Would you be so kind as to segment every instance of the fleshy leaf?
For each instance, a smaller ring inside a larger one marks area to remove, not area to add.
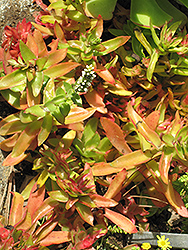
[[[80,65],[79,63],[73,62],[64,62],[62,63],[61,63],[57,65],[52,66],[43,71],[45,75],[49,76],[51,78],[55,78],[60,77],[66,74],[72,70]]]
[[[127,174],[127,172],[124,168],[122,171],[117,174],[110,184],[110,185],[106,193],[105,192],[105,197],[110,199],[115,197],[118,193],[120,193],[121,190]]]
[[[174,208],[177,212],[179,214],[184,217],[188,217],[188,211],[185,206],[184,201],[183,203],[182,199],[177,191],[173,188],[171,178],[169,178],[168,186],[164,184],[165,194],[166,197],[169,202]]]
[[[161,141],[159,136],[154,130],[150,129],[148,125],[146,123],[137,113],[132,107],[131,103],[129,102],[127,106],[128,115],[130,120],[131,120],[138,132],[140,132],[145,138],[148,141],[154,146],[157,148],[159,148],[161,145]]]
[[[160,116],[160,111],[158,110],[151,112],[146,118],[145,120],[146,124],[151,128],[149,129],[155,130],[158,124]]]
[[[20,50],[23,60],[27,63],[29,60],[36,59],[36,56],[35,55],[29,48],[21,39],[19,45]]]
[[[126,170],[134,168],[135,166],[146,162],[150,160],[154,154],[151,153],[153,152],[147,152],[143,153],[142,150],[137,150],[130,153],[119,157],[109,164],[111,165],[111,166],[116,168],[117,167],[118,169],[125,168]]]
[[[132,152],[125,140],[124,137],[123,131],[121,129],[117,124],[109,119],[102,117],[100,120],[101,123],[106,133],[106,135],[114,147],[123,154],[127,154]]]
[[[51,53],[49,53],[48,59],[44,66],[44,68],[47,68],[60,62],[65,58],[67,53],[67,49],[60,49]]]
[[[68,115],[65,119],[65,123],[66,125],[68,124],[80,122],[88,118],[93,115],[96,110],[96,108],[87,108],[85,109],[80,107],[76,107],[71,109]]]
[[[60,202],[67,202],[69,199],[69,197],[67,193],[62,190],[54,190],[56,191],[52,191],[48,192],[49,196],[55,200],[59,201]]]
[[[21,70],[20,69],[16,70],[0,79],[0,90],[7,89],[11,88],[12,87],[24,84],[26,84],[26,74],[25,70]]]
[[[170,148],[164,148],[164,152],[163,150],[159,163],[159,169],[161,177],[161,179],[162,179],[164,183],[168,184],[168,175],[170,167],[171,161],[173,156],[173,152],[174,150]]]
[[[33,217],[33,216],[36,210],[40,207],[43,202],[45,194],[45,186],[41,187],[42,188],[37,189],[37,184],[36,182],[32,189],[28,200],[27,207],[29,213],[30,213],[32,219]]]
[[[42,125],[39,132],[37,139],[38,139],[38,145],[40,146],[48,137],[52,129],[53,119],[51,115],[49,114],[48,114],[44,117],[43,118]]]
[[[35,212],[33,216],[33,223],[37,222],[36,221],[40,219],[48,213],[54,209],[54,207],[55,207],[60,203],[56,201],[50,197],[46,199]]]
[[[103,98],[96,92],[98,91],[93,90],[92,91],[88,91],[85,95],[85,97],[90,106],[91,106],[97,109],[98,112],[105,114],[107,113],[107,109],[105,107],[105,103],[104,105]]]
[[[10,211],[9,221],[9,225],[15,226],[13,225],[17,224],[22,218],[23,214],[23,208],[24,200],[21,194],[20,194],[16,192],[14,192],[13,195],[12,203]]]
[[[48,237],[46,237],[40,241],[40,245],[43,246],[51,246],[53,244],[61,244],[66,242],[71,241],[71,236],[69,231],[54,231],[50,232],[47,236]]]
[[[113,207],[119,204],[114,200],[103,196],[96,194],[92,194],[94,195],[90,195],[90,197],[94,202],[97,206],[98,207]]]
[[[43,84],[43,73],[39,71],[40,72],[36,72],[35,76],[31,82],[30,82],[32,90],[33,96],[36,97],[39,95]]]
[[[111,163],[100,162],[99,163],[95,163],[92,167],[91,170],[92,168],[92,172],[94,176],[102,176],[111,174],[116,173],[122,170],[123,168],[124,167],[117,168],[119,167],[113,167],[109,164]]]
[[[20,135],[17,141],[17,143],[13,149],[12,154],[12,158],[17,157],[23,153],[29,147],[31,143],[36,137],[39,130],[41,126],[42,122],[42,120],[38,120],[29,124],[25,129]]]
[[[89,207],[86,206],[78,202],[76,202],[75,205],[77,211],[82,219],[86,222],[92,226],[93,226],[93,224],[94,218],[92,213]]]
[[[130,36],[121,36],[114,38],[107,41],[101,43],[103,47],[104,46],[106,48],[105,50],[97,53],[100,57],[100,55],[105,55],[111,52],[116,50],[118,48],[126,43],[130,38]]]
[[[135,226],[131,221],[131,220],[124,216],[119,213],[113,211],[107,208],[105,208],[105,212],[104,216],[106,217],[126,232],[131,234],[133,233],[137,233],[137,230]]]

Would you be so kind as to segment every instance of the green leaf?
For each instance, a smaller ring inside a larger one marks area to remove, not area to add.
[[[144,35],[139,28],[138,28],[134,30],[135,35],[138,40],[146,50],[150,56],[151,54],[152,56],[152,52],[153,50],[150,44]]]
[[[26,84],[26,72],[27,71],[23,70],[17,69],[19,70],[16,70],[0,79],[0,90],[7,89],[11,88],[12,87],[24,84]]]
[[[65,117],[69,114],[70,110],[70,105],[68,103],[64,102],[65,103],[61,103],[59,106],[60,111],[63,116]]]
[[[151,81],[153,74],[154,71],[158,60],[159,58],[159,54],[157,50],[155,49],[154,49],[151,55],[151,56],[148,68],[147,69],[146,75],[148,80],[151,82]]]
[[[37,117],[43,117],[45,116],[47,112],[43,109],[41,105],[36,105],[32,106],[28,108],[23,112],[26,114],[31,114]]]
[[[27,84],[31,84],[31,86],[34,97],[37,97],[40,93],[41,89],[43,85],[43,73],[39,71],[38,73],[38,70],[35,74],[35,76],[32,81]]]
[[[84,144],[90,140],[94,135],[96,132],[98,124],[98,119],[96,118],[93,118],[89,119],[89,120],[86,125],[83,133],[82,138],[81,138]]]
[[[47,114],[47,115],[43,117],[43,120],[41,128],[38,134],[38,138],[37,136],[38,142],[38,146],[39,146],[47,139],[49,135],[52,130],[53,123],[53,119],[51,115],[52,114]]]
[[[28,60],[36,59],[36,56],[35,55],[29,48],[21,39],[19,45],[19,46],[21,54],[23,59],[26,63],[30,61]]]
[[[100,55],[105,55],[111,52],[116,50],[117,49],[121,46],[125,44],[130,38],[130,36],[121,36],[114,38],[101,43],[101,45],[105,47],[105,50],[103,51],[99,51],[98,50],[97,55],[102,56]],[[96,49],[97,51],[97,47],[96,45]]]
[[[69,200],[69,196],[65,191],[61,190],[54,190],[56,191],[52,191],[48,192],[48,195],[55,200],[57,200],[57,201],[65,203],[66,202]]]
[[[75,205],[75,207],[78,213],[82,219],[90,225],[93,226],[93,224],[94,218],[90,208],[84,205],[79,202],[76,202]]]
[[[14,92],[11,90],[7,89],[5,90],[1,90],[1,94],[8,103],[14,107],[18,109],[20,108],[20,98],[21,94],[18,92]]]
[[[26,123],[24,124],[19,120],[14,120],[16,121],[11,121],[7,123],[0,127],[0,135],[8,135],[13,134],[17,132],[21,132],[25,129],[27,125]]]
[[[20,121],[23,123],[30,123],[34,121],[35,120],[37,120],[37,117],[29,113],[25,113],[25,112],[23,109],[20,113]]]
[[[96,149],[100,142],[100,137],[98,133],[97,133],[95,134],[94,134],[92,138],[88,141],[86,142],[84,146],[87,152],[88,149],[89,150]]]
[[[57,65],[52,66],[47,69],[43,71],[45,75],[49,76],[51,78],[57,78],[62,76],[66,74],[72,70],[80,65],[79,63],[73,62],[65,62],[61,63]]]
[[[168,145],[172,147],[174,147],[173,141],[174,143],[174,137],[170,134],[165,134],[162,136],[162,140]]]
[[[106,152],[110,149],[112,148],[112,144],[111,143],[107,137],[104,137],[100,142],[99,147],[98,145],[98,150],[101,152],[105,153]]]
[[[179,0],[179,2],[183,3],[188,9],[188,0]]]

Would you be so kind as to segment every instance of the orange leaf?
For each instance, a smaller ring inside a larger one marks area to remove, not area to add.
[[[114,200],[103,196],[96,194],[94,194],[89,197],[94,201],[94,202],[97,206],[98,207],[113,207],[119,204]]]
[[[104,216],[105,216],[115,224],[125,231],[126,232],[131,234],[133,233],[137,233],[137,230],[135,226],[131,221],[131,220],[124,216],[119,213],[113,211],[107,208],[105,208],[105,212]]]
[[[39,57],[40,55],[41,57],[40,53],[41,55],[41,51],[44,57],[45,54],[48,54],[48,51],[46,45],[44,41],[43,36],[41,32],[39,30],[35,29],[33,33],[33,37],[34,37],[36,43],[37,43]]]
[[[143,153],[142,150],[137,150],[128,154],[118,157],[118,158],[109,164],[113,167],[122,168],[122,169],[125,168],[126,170],[134,168],[137,165],[144,163],[148,161],[152,158],[153,155],[152,152],[147,152]]]
[[[169,152],[168,154],[163,151],[159,162],[159,169],[161,177],[161,178],[165,184],[168,184],[168,175],[170,167],[171,161],[173,156],[173,152]]]
[[[19,135],[20,134],[16,133],[14,135],[4,140],[0,143],[0,148],[4,151],[11,151],[12,149],[15,145],[17,141]]]
[[[110,185],[106,193],[105,192],[105,197],[110,199],[113,198],[121,191],[123,183],[124,183],[127,173],[127,172],[124,168],[122,171],[117,174],[115,178],[114,178],[110,184]]]
[[[12,153],[10,153],[5,159],[3,162],[3,166],[7,166],[16,165],[25,159],[28,155],[28,154],[23,153],[17,157],[12,157]]]
[[[177,212],[180,215],[184,217],[188,217],[188,211],[185,206],[183,201],[182,200],[182,199],[178,192],[173,188],[171,179],[169,178],[168,186],[164,184],[164,188],[165,192],[164,193],[167,199],[172,206]]]
[[[146,118],[145,121],[149,128],[150,126],[150,129],[155,130],[158,124],[160,116],[160,111],[159,110],[151,112]]]
[[[138,132],[142,134],[148,142],[150,142],[154,147],[159,148],[161,145],[161,141],[159,136],[155,131],[150,128],[149,127],[146,123],[137,113],[133,108],[130,102],[129,102],[127,106],[128,115],[130,120],[131,120]]]
[[[47,68],[60,62],[65,58],[67,53],[67,49],[66,48],[64,49],[60,49],[56,51],[49,53],[47,61],[44,66],[44,68]]]
[[[115,167],[113,167],[109,164],[111,163],[100,162],[99,163],[95,163],[92,167],[91,170],[92,168],[92,172],[94,176],[102,176],[111,174],[116,173],[122,170],[125,167],[119,167],[121,168]]]
[[[71,236],[69,231],[52,231],[52,232],[48,234],[48,236],[41,240],[40,243],[41,246],[49,246],[53,244],[59,244],[70,241],[71,240]]]
[[[60,203],[58,202],[53,199],[49,197],[49,198],[46,199],[35,212],[33,216],[33,224],[38,220],[40,219],[48,213],[54,209],[54,207],[58,205]]]
[[[115,80],[113,76],[108,69],[98,63],[97,64],[97,69],[95,69],[95,71],[103,80],[112,84],[113,85],[115,84]]]
[[[12,153],[12,158],[20,156],[21,154],[25,152],[25,150],[29,147],[32,142],[36,137],[42,124],[42,120],[36,120],[28,125],[25,129],[20,135],[15,146],[14,147]]]
[[[16,225],[16,229],[19,230],[25,230],[29,229],[32,225],[32,222],[30,213],[27,211],[26,210],[26,214],[24,216],[23,220],[21,220],[19,224]]]
[[[31,217],[32,218],[36,210],[40,207],[43,202],[45,193],[45,186],[40,187],[42,188],[37,189],[37,182],[36,182],[33,187],[30,194],[27,205],[28,212],[30,213]]]
[[[105,107],[105,103],[104,105],[103,98],[96,92],[98,91],[93,90],[92,91],[88,91],[85,95],[85,97],[90,106],[96,108],[98,112],[105,114],[107,113],[107,109]]]
[[[38,55],[38,48],[37,44],[34,39],[32,35],[29,33],[28,32],[27,39],[27,43],[26,44],[29,48],[34,54],[37,58]]]
[[[96,108],[87,108],[85,109],[80,107],[76,107],[72,109],[71,109],[68,115],[65,119],[65,124],[68,125],[66,124],[76,123],[80,122],[88,118],[93,115],[96,110]]]
[[[9,221],[9,225],[15,226],[13,225],[15,225],[22,219],[23,215],[23,208],[24,200],[21,194],[17,193],[18,192],[13,192],[13,196],[12,203],[10,211]]]
[[[104,130],[105,130],[106,134],[106,135],[114,147],[123,154],[127,154],[132,152],[125,140],[124,137],[123,131],[121,129],[117,124],[109,119],[105,118],[106,117],[101,117],[100,121]]]
[[[43,71],[45,75],[49,76],[51,78],[57,78],[62,76],[66,74],[72,70],[80,65],[79,63],[73,62],[63,62],[56,65],[52,66]]]

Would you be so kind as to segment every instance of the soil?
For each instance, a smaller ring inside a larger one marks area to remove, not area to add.
[[[0,37],[2,37],[3,30],[6,25],[11,25],[9,26],[15,27],[19,21],[22,21],[24,17],[28,21],[34,21],[33,13],[36,11],[39,11],[40,8],[34,3],[32,3],[32,0],[24,0],[20,1],[12,0],[13,1],[7,0],[1,0],[0,9]],[[160,213],[156,213],[153,217],[148,218],[150,225],[150,230],[159,232],[160,231],[166,232],[181,233],[188,233],[188,225],[185,231],[182,229],[182,225],[185,220],[171,210],[171,209],[167,209]],[[32,164],[24,161],[16,166],[15,167],[15,172],[14,176],[15,180],[16,191],[20,191],[26,183],[23,184],[24,180],[28,179],[36,174],[32,169]],[[0,117],[3,118],[7,116],[12,113],[16,112],[16,110],[8,104],[0,97]],[[118,237],[116,234],[110,237],[117,242],[119,246],[124,247],[125,245],[125,237],[118,234]],[[119,0],[118,3],[124,7],[128,9],[130,6],[130,0],[127,1],[123,0]],[[175,3],[181,10],[186,11],[184,7]],[[44,3],[48,4],[48,0],[44,1]],[[107,25],[108,27],[109,23],[108,21]],[[171,2],[176,2],[172,0]]]

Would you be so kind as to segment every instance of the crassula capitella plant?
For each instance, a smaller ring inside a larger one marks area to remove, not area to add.
[[[173,182],[184,172],[188,170],[187,137],[188,139],[187,112],[187,82],[185,74],[187,50],[185,29],[180,30],[178,22],[170,26],[164,25],[159,34],[151,24],[149,34],[144,35],[144,28],[131,24],[134,30],[131,34],[118,36],[108,40],[103,40],[103,20],[101,15],[92,17],[88,12],[84,1],[75,1],[51,0],[48,7],[42,1],[36,0],[43,10],[36,17],[36,22],[31,24],[24,20],[18,24],[16,28],[6,27],[4,39],[0,51],[0,93],[5,100],[17,110],[0,121],[0,134],[6,138],[0,144],[1,149],[9,153],[3,163],[4,167],[17,164],[25,160],[33,162],[33,169],[39,173],[28,185],[22,194],[14,193],[8,222],[0,220],[1,249],[44,249],[53,245],[54,248],[60,244],[66,249],[95,249],[101,238],[107,234],[109,225],[115,225],[128,233],[136,233],[140,227],[148,229],[147,217],[150,213],[149,206],[158,208],[170,206],[182,216],[188,217],[188,212],[180,196],[173,186]],[[135,60],[136,51],[130,46],[135,38],[140,45],[139,60]],[[36,200],[38,204],[36,208],[32,205]],[[152,37],[155,43],[148,44]]]

